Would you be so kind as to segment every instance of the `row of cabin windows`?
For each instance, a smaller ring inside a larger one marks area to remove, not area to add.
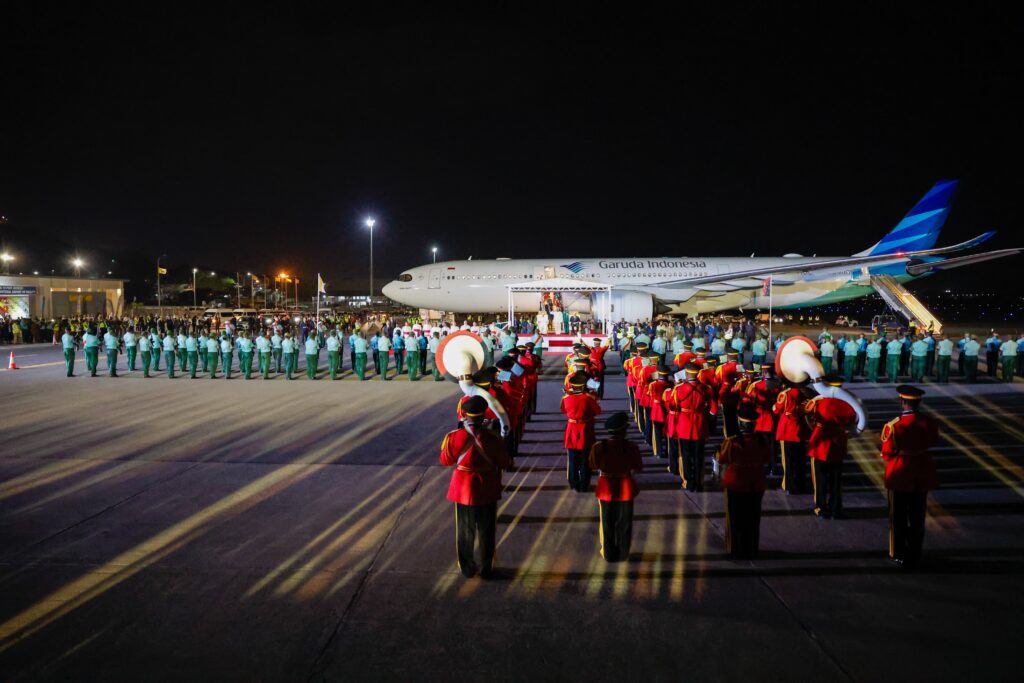
[[[444,278],[448,280],[478,280],[501,279],[534,279],[533,275],[527,274],[523,275],[511,274],[481,274],[479,275],[449,275]],[[687,277],[707,277],[707,271],[693,273],[667,273],[661,272],[643,274],[652,277],[676,277],[680,278]],[[596,279],[600,275],[595,273],[577,274],[559,276],[569,279]],[[639,278],[640,274],[619,274],[603,274],[599,277],[617,279]]]

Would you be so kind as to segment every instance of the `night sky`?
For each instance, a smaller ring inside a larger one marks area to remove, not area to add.
[[[78,249],[93,265],[117,257],[118,275],[140,280],[162,252],[171,267],[267,272],[296,270],[310,281],[318,270],[336,284],[368,274],[368,237],[361,218],[372,213],[378,287],[405,268],[428,262],[433,244],[442,258],[671,255],[846,254],[868,247],[890,229],[938,178],[960,178],[963,185],[939,244],[951,244],[992,228],[1000,231],[989,247],[1021,246],[1022,17],[974,9],[911,11],[889,6],[841,14],[670,14],[623,5],[621,12],[529,10],[525,2],[504,15],[410,13],[325,15],[299,8],[186,11],[183,6],[146,4],[130,14],[105,3],[36,10],[29,4],[2,12],[0,210],[9,220],[0,233],[22,268],[66,270],[67,257]],[[932,278],[935,287],[977,276],[978,289],[1010,286],[1019,258]]]

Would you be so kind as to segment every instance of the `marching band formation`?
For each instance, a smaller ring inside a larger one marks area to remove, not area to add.
[[[598,440],[594,424],[601,417],[608,342],[579,340],[565,360],[566,371],[560,408],[565,417],[564,442],[568,488],[589,493],[593,473],[598,473],[600,553],[607,562],[629,559],[634,501],[641,491],[633,475],[645,469],[639,445],[627,436],[630,424],[684,491],[700,493],[717,484],[725,494],[727,551],[735,560],[757,557],[762,499],[771,478],[787,496],[813,493],[813,511],[820,519],[842,519],[842,472],[849,436],[863,429],[866,417],[858,401],[842,389],[842,377],[824,373],[810,340],[799,337],[790,349],[780,348],[780,378],[771,364],[743,367],[735,350],[725,351],[722,361],[687,340],[671,362],[642,337],[620,352],[630,412],[616,412],[605,420],[606,437]],[[447,497],[456,504],[458,562],[463,575],[487,578],[493,571],[496,507],[502,491],[501,472],[512,468],[524,427],[535,411],[538,380],[543,364],[532,341],[516,344],[494,365],[476,369],[478,341],[461,340],[465,360],[459,382],[465,393],[458,405],[459,428],[447,434],[441,448],[441,464],[455,468]],[[883,427],[880,445],[890,512],[890,560],[898,567],[912,567],[920,562],[928,491],[938,487],[936,470],[928,452],[938,441],[937,422],[919,412],[924,392],[914,385],[896,386],[902,413]],[[720,427],[723,439],[715,454],[706,453],[705,443]],[[440,352],[450,375],[459,363],[457,352],[445,360],[444,343]],[[704,470],[709,455],[713,467],[710,476]]]

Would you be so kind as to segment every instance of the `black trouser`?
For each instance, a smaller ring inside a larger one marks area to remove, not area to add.
[[[635,393],[633,387],[627,387],[628,402],[629,406],[629,411],[635,415],[635,410],[636,406],[635,401]]]
[[[824,517],[834,517],[840,514],[842,510],[841,481],[842,462],[832,462],[819,460],[815,458],[812,462],[812,478],[814,489],[815,513]]]
[[[986,361],[987,365],[986,372],[988,377],[997,377],[997,370],[999,363],[999,354],[998,350],[986,350]]]
[[[733,405],[728,405],[722,404],[723,426],[723,437],[728,438],[738,434],[737,406]]]
[[[421,348],[419,352],[419,370],[421,375],[426,375],[427,373],[426,362],[427,364],[427,353],[428,353],[426,348]]]
[[[680,475],[679,466],[679,460],[681,456],[680,441],[676,437],[667,438],[668,446],[668,471],[676,476]]]
[[[589,488],[591,474],[586,451],[582,449],[567,449],[567,477],[571,488],[576,491],[581,492],[586,492]]]
[[[679,439],[679,444],[682,463],[683,482],[687,490],[698,492],[703,491],[704,469],[704,440]]]
[[[920,560],[925,532],[925,524],[927,500],[927,491],[906,492],[889,490],[888,494],[889,510],[889,554],[890,558],[912,563]]]
[[[780,487],[789,494],[801,494],[806,488],[806,458],[804,442],[780,441],[783,477]]]
[[[863,376],[865,372],[866,358],[866,350],[864,351],[858,351],[857,356],[857,361],[855,370],[855,374]]]
[[[641,406],[640,410],[641,410],[643,416],[642,423],[642,432],[645,440],[649,445],[652,444],[652,437],[653,427],[651,419],[651,408]]]
[[[478,572],[485,578],[490,575],[493,566],[496,532],[496,503],[481,505],[465,505],[456,503],[456,525],[458,564],[464,576],[471,577]]]
[[[761,431],[762,435],[763,433],[769,444],[771,456],[769,462],[769,473],[774,476],[778,475],[781,465],[778,451],[776,445],[774,423],[771,431]]]
[[[633,501],[609,501],[599,500],[601,556],[607,561],[616,562],[628,559],[630,553],[633,510]]]
[[[727,552],[737,559],[753,559],[757,555],[759,544],[759,530],[763,492],[738,492],[725,489],[726,509],[726,534],[725,543]]]
[[[652,430],[653,434],[652,443],[654,454],[655,456],[663,459],[667,457],[667,452],[668,448],[665,435],[665,422],[652,421]]]

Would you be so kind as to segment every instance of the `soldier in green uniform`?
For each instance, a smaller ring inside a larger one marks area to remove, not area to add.
[[[270,340],[275,367],[275,373],[279,375],[282,371],[283,339],[279,334],[275,325],[273,333]]]
[[[329,372],[331,380],[336,380],[341,360],[341,341],[338,336],[337,330],[333,328],[325,340],[325,346],[327,351],[329,367]]]
[[[143,368],[144,377],[148,379],[150,367],[152,351],[151,343],[147,334],[142,333],[138,339],[138,346],[141,357]]]
[[[1006,383],[1012,383],[1016,370],[1018,348],[1018,344],[1011,335],[1007,341],[1001,342],[998,350],[1000,356],[1002,371],[1002,381]]]
[[[247,332],[241,331],[237,344],[239,351],[239,361],[240,371],[244,376],[246,380],[251,378],[252,365],[253,345],[252,340],[248,338]]]
[[[158,333],[155,327],[150,329],[149,335],[151,350],[153,366],[152,368],[154,372],[160,372],[159,364],[163,351],[162,338]]]
[[[203,373],[207,373],[209,367],[208,344],[208,338],[205,330],[201,330],[197,340],[198,354]]]
[[[418,334],[415,333],[406,339],[406,363],[409,381],[418,381],[420,378],[419,369],[420,371],[419,357]],[[491,356],[493,361],[493,349],[492,347]],[[486,358],[486,350],[485,352],[485,360]]]
[[[230,337],[225,334],[221,336],[220,345],[221,356],[225,379],[230,380],[233,361],[233,346]]]
[[[162,346],[167,366],[167,370],[168,378],[174,378],[175,354],[176,343],[173,335],[169,332],[163,335]]]
[[[350,341],[352,345],[354,356],[354,370],[361,381],[365,380],[365,373],[367,357],[368,344],[363,333],[359,332],[354,334]]]
[[[270,340],[267,335],[266,330],[260,335],[255,338],[255,345],[259,360],[259,370],[263,379],[268,379],[270,370],[271,360],[271,351],[272,349]]]
[[[211,334],[206,343],[207,355],[210,365],[210,370],[209,378],[215,379],[220,352],[220,344],[218,339],[211,332]]]
[[[438,331],[433,331],[430,339],[428,343],[429,359],[434,380],[435,381],[443,381],[443,378],[438,367],[436,355],[440,342],[440,337]]]
[[[284,370],[287,380],[292,380],[292,373],[296,370],[293,361],[296,355],[295,342],[291,337],[289,332],[285,332],[284,337],[281,342],[282,346],[282,353],[284,364]]]
[[[118,353],[118,349],[120,341],[116,335],[108,328],[103,339],[106,352],[106,357],[108,368],[108,375],[111,377],[118,377],[116,368]]]
[[[90,372],[90,376],[95,377],[97,372],[98,365],[99,343],[99,339],[96,334],[96,329],[90,326],[83,336],[83,342],[86,358],[87,371]]]
[[[835,347],[830,336],[825,336],[820,347],[820,359],[825,375],[831,374],[832,370],[832,366]]]
[[[391,348],[391,342],[385,333],[378,338],[378,357],[381,369],[382,380],[389,381],[388,374],[389,356]]]
[[[135,371],[138,346],[138,342],[134,326],[130,326],[124,335],[122,340],[127,356],[128,371],[131,372]]]
[[[305,341],[305,353],[307,377],[312,380],[317,380],[319,345],[316,334],[310,334]]]
[[[187,338],[182,328],[178,328],[176,339],[179,366],[182,373],[186,373],[188,370],[187,343],[186,342]]]
[[[866,365],[868,381],[878,383],[878,373],[881,354],[881,345],[878,337],[876,338],[867,345],[866,352]]]
[[[901,355],[903,346],[901,341],[895,338],[886,345],[887,358],[886,356],[886,373],[888,382],[897,382],[898,378]]]
[[[962,353],[964,358],[964,371],[968,383],[975,383],[977,380],[978,364],[978,356],[980,348],[979,342],[968,334],[968,338],[964,345]]]
[[[489,328],[484,328],[481,334],[481,339],[484,350],[484,367],[490,367],[494,365],[494,354],[495,342],[494,338],[491,334]]]
[[[924,340],[923,335],[918,335],[916,339],[911,346],[911,377],[913,382],[918,383],[923,383],[926,369],[928,346]]]
[[[943,384],[948,383],[951,362],[952,352],[954,344],[948,337],[948,335],[944,333],[937,345],[937,354],[936,369],[938,382]]]
[[[74,372],[73,374],[76,351],[78,345],[77,341],[69,328],[65,328],[64,332],[61,338],[63,349],[65,362],[67,373],[67,377],[74,377]]]
[[[843,346],[844,357],[843,362],[843,370],[844,378],[847,383],[852,383],[853,381],[859,347],[857,341],[850,335]]]
[[[190,378],[196,378],[196,374],[198,369],[198,341],[190,330],[185,339],[186,356],[189,366]]]

